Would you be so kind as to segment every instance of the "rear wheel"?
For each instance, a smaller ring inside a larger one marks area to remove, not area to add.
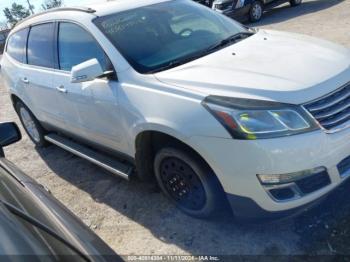
[[[261,20],[263,14],[264,6],[263,8],[263,3],[260,1],[254,1],[251,5],[249,13],[249,20],[252,22],[257,22]]]
[[[212,216],[224,201],[221,201],[222,193],[221,187],[216,177],[210,169],[196,157],[191,156],[190,154],[182,150],[168,147],[168,148],[160,149],[156,155],[154,164],[156,177],[160,187],[167,197],[181,210],[185,213],[192,216],[201,218]]]
[[[22,124],[25,130],[29,137],[35,144],[36,145],[40,147],[46,146],[48,144],[44,137],[45,135],[45,131],[33,114],[22,102],[18,101],[16,104],[16,110]]]
[[[302,0],[290,0],[290,5],[294,7],[294,6],[298,6],[299,5],[302,3]]]

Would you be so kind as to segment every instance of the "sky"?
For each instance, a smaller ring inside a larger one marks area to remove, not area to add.
[[[23,6],[28,7],[27,0],[0,0],[0,21],[6,21],[6,19],[3,13],[3,9],[12,5],[12,3],[22,4]],[[85,4],[96,3],[104,1],[105,0],[63,0],[64,4],[64,6],[81,6]],[[31,4],[35,7],[34,11],[36,12],[41,11],[41,4],[46,0],[29,0]]]

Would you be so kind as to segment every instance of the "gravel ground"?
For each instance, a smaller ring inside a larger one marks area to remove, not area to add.
[[[311,251],[318,254],[331,254],[335,252],[329,244],[328,224],[337,227],[337,221],[345,221],[350,213],[350,208],[340,196],[346,196],[346,189],[343,188],[341,193],[327,201],[328,211],[313,210],[298,218],[264,224],[238,224],[229,214],[222,214],[214,220],[206,221],[194,219],[184,215],[173,207],[154,186],[136,181],[126,182],[81,159],[54,146],[43,149],[36,149],[22,130],[24,136],[22,141],[5,149],[6,156],[28,174],[51,190],[52,194],[63,203],[80,218],[118,253],[122,255],[178,254],[213,254],[217,255],[230,254],[244,255],[261,254],[275,255],[282,254],[304,254]],[[267,13],[262,22],[256,25],[267,28],[303,33],[328,39],[350,47],[350,1],[330,0],[306,1],[301,7],[289,8],[286,4]],[[0,121],[19,121],[12,107],[6,90],[0,84]],[[338,204],[338,208],[331,208],[335,200]]]

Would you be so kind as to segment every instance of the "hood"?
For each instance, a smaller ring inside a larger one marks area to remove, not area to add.
[[[199,92],[205,95],[216,95],[262,99],[297,104],[304,103],[320,97],[340,87],[350,81],[350,52],[347,48],[322,40],[307,36],[283,32],[259,30],[256,34],[242,41],[184,65],[155,74],[156,79],[166,83]]]

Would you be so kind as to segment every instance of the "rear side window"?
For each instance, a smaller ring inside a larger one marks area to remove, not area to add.
[[[31,27],[29,34],[28,41],[27,56],[28,60],[28,64],[33,65],[39,66],[43,67],[54,68],[54,40],[53,42],[54,34],[54,23],[47,23],[45,24],[38,25]]]
[[[99,61],[104,71],[109,70],[111,66],[109,60],[100,46],[92,36],[92,35],[79,26],[75,24],[71,23],[61,22],[59,26],[58,46],[59,56],[59,61],[60,69],[67,71],[71,71],[72,67],[88,60],[95,58]]]
[[[21,30],[11,35],[8,41],[7,49],[7,53],[13,58],[19,62],[24,63],[25,61],[25,50],[28,32],[28,28]]]

